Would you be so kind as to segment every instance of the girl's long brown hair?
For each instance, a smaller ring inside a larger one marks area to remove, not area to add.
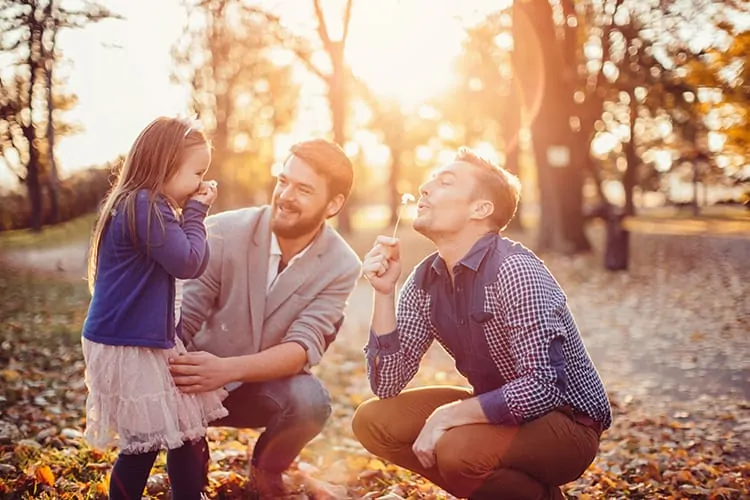
[[[137,245],[135,222],[135,207],[136,195],[141,188],[150,192],[148,220],[147,224],[150,228],[154,200],[157,194],[161,192],[165,182],[177,172],[182,162],[185,151],[189,148],[208,144],[206,137],[187,120],[163,117],[159,117],[150,123],[137,137],[116,177],[115,183],[103,202],[92,235],[88,263],[88,278],[89,290],[93,295],[94,285],[96,279],[99,250],[104,232],[115,209],[124,213],[126,217],[133,244]]]

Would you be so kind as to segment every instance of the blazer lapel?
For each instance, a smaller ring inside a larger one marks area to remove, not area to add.
[[[319,236],[313,243],[307,252],[290,266],[285,272],[278,276],[277,280],[267,296],[265,308],[265,318],[269,317],[301,286],[309,279],[318,268],[319,264],[319,255],[323,252],[328,229],[326,225]]]
[[[248,274],[247,278],[253,334],[259,337],[262,333],[267,297],[267,281],[270,240],[270,225],[271,209],[267,206],[261,214],[252,236],[250,253],[247,257],[248,263]]]

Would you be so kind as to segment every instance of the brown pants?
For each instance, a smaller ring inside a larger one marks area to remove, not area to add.
[[[400,395],[389,399],[372,399],[362,404],[354,415],[352,425],[355,436],[369,452],[420,474],[455,496],[476,499],[560,499],[564,497],[558,486],[577,479],[593,461],[598,450],[600,436],[594,429],[575,422],[572,413],[567,410],[557,410],[537,419],[517,427],[486,424],[475,424],[453,428],[444,434],[436,445],[436,466],[425,470],[411,449],[426,420],[435,409],[445,404],[473,396],[468,390],[455,387],[426,387],[403,391]]]

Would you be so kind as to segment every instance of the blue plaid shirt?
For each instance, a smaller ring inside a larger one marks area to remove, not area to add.
[[[611,410],[604,387],[583,343],[561,288],[542,261],[521,244],[492,233],[482,237],[454,268],[454,280],[452,284],[445,262],[435,253],[417,266],[407,280],[400,294],[397,311],[397,330],[378,337],[371,332],[369,342],[365,348],[369,380],[374,393],[381,398],[393,397],[400,393],[417,373],[421,359],[433,341],[437,340],[455,360],[457,370],[468,379],[489,421],[496,424],[515,425],[537,418],[559,407],[567,405],[599,422],[607,429],[611,424]]]

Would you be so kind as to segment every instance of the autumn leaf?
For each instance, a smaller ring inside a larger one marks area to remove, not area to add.
[[[97,494],[104,495],[108,494],[109,486],[109,481],[107,477],[107,480],[98,482],[96,484],[95,490]]]
[[[373,459],[369,461],[368,466],[369,469],[376,470],[384,471],[387,467],[386,466],[381,460],[377,459]]]
[[[45,484],[49,486],[53,486],[55,482],[55,477],[50,467],[46,465],[43,465],[36,468],[35,472],[35,476],[38,483]]]
[[[0,376],[5,382],[12,383],[17,381],[20,379],[20,375],[18,371],[10,369],[7,369],[0,371]]]

